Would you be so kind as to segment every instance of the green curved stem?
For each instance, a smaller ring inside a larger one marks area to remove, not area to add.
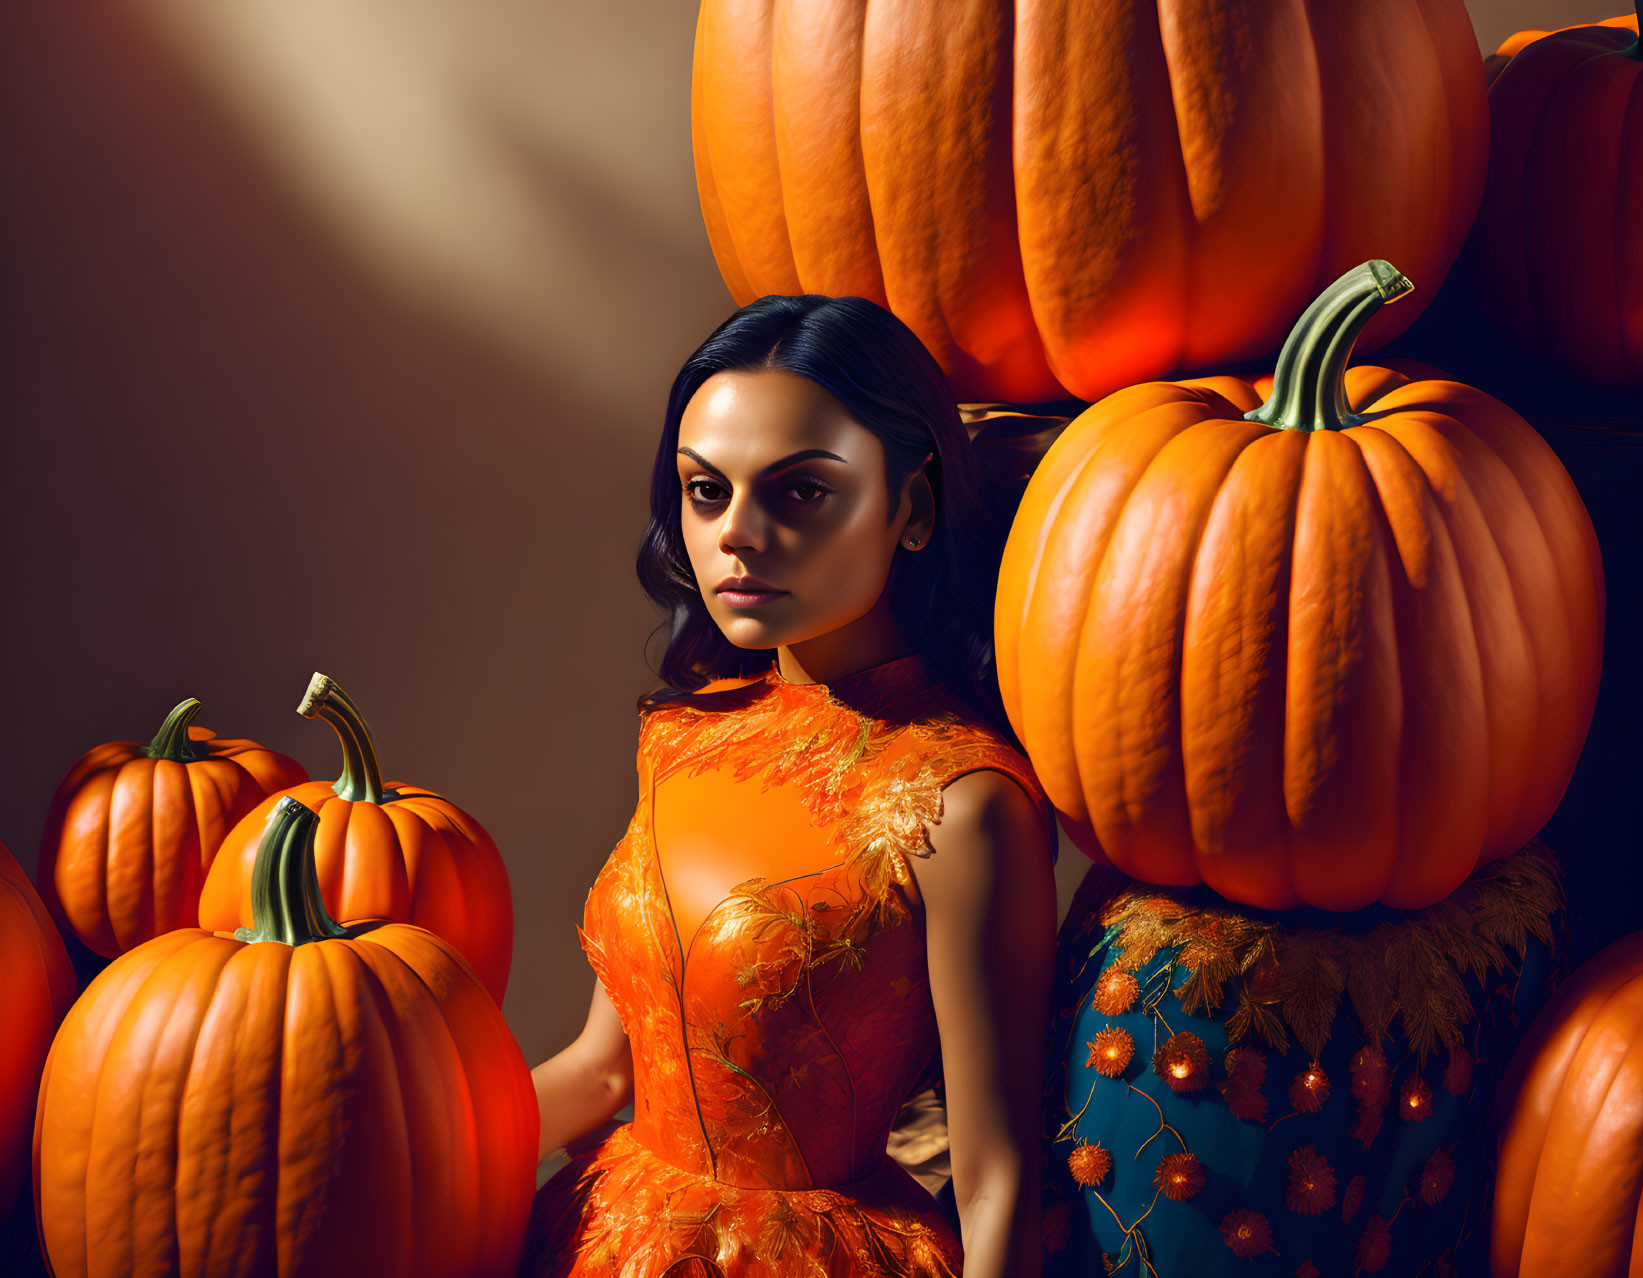
[[[1638,17],[1639,37],[1626,49],[1622,51],[1626,56],[1638,61],[1643,61],[1643,0],[1634,0],[1634,9]]]
[[[1277,429],[1310,431],[1343,429],[1364,420],[1352,412],[1346,397],[1344,376],[1353,346],[1370,318],[1387,302],[1395,300],[1412,290],[1411,282],[1386,261],[1374,259],[1344,274],[1318,296],[1293,327],[1280,352],[1271,395],[1262,406],[1243,415]]]
[[[186,763],[209,758],[209,750],[203,744],[194,742],[188,737],[188,727],[202,706],[198,699],[188,698],[174,707],[142,753],[153,759],[166,759]]]
[[[318,884],[314,848],[318,814],[289,796],[283,796],[271,812],[255,858],[252,876],[252,926],[235,929],[235,938],[248,943],[276,942],[292,946],[346,936],[346,930],[332,919],[324,904]]]
[[[336,732],[343,751],[343,771],[332,789],[340,798],[353,802],[384,803],[386,795],[372,736],[357,706],[332,679],[315,671],[297,711],[304,717],[325,719]]]

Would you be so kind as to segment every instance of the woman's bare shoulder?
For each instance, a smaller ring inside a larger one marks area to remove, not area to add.
[[[965,773],[946,786],[939,820],[926,826],[925,835],[929,851],[911,864],[927,908],[970,902],[984,910],[983,902],[994,899],[1005,881],[1051,876],[1051,854],[1041,807],[1016,778],[996,770],[984,769]]]
[[[1001,841],[1010,846],[1019,846],[1025,841],[1045,842],[1042,816],[1037,799],[1019,778],[997,768],[981,768],[956,777],[943,788],[941,817],[928,828],[928,837],[937,854],[956,842]]]

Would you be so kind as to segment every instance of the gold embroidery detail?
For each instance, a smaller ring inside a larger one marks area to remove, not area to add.
[[[867,933],[906,918],[907,909],[896,889],[912,884],[909,857],[931,855],[926,832],[942,815],[942,787],[956,775],[983,767],[996,768],[1019,779],[1031,773],[1019,754],[982,727],[960,716],[931,688],[893,721],[862,714],[814,688],[756,684],[746,688],[747,704],[717,710],[676,702],[646,714],[641,731],[641,753],[650,759],[656,778],[725,768],[739,782],[759,777],[764,787],[786,783],[800,787],[814,823],[833,826],[831,837],[846,864],[856,869],[871,906]],[[846,934],[862,941],[862,931],[851,925]],[[737,894],[750,904],[759,890]],[[928,711],[923,715],[904,713],[915,707]]]
[[[1225,1022],[1230,1044],[1257,1037],[1275,1051],[1286,1051],[1291,1033],[1314,1061],[1321,1055],[1343,995],[1349,999],[1369,1042],[1379,1042],[1396,1016],[1419,1059],[1440,1047],[1453,1049],[1476,1012],[1461,977],[1469,973],[1481,979],[1518,966],[1532,936],[1550,948],[1554,942],[1550,920],[1563,903],[1557,865],[1550,851],[1537,840],[1517,853],[1488,862],[1443,902],[1358,933],[1341,928],[1292,927],[1244,913],[1232,903],[1190,904],[1179,895],[1143,885],[1122,887],[1099,911],[1102,935],[1095,948],[1112,947],[1115,968],[1135,973],[1166,951],[1168,976],[1155,993],[1172,989],[1189,1014],[1216,1012],[1231,999],[1235,1008]],[[1177,969],[1187,977],[1175,985]]]

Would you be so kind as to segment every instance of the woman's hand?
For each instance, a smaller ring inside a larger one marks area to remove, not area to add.
[[[570,1045],[531,1071],[541,1116],[539,1160],[553,1150],[571,1144],[611,1119],[633,1096],[633,1071],[629,1040],[602,984],[597,979],[585,1028]]]
[[[944,1069],[954,1191],[962,1227],[965,1278],[1038,1278],[1042,1266],[1040,1122],[1043,1050],[1048,1018],[1056,933],[1056,901],[1052,862],[1042,815],[1021,787],[999,771],[966,773],[944,789],[942,820],[928,834],[935,853],[912,866],[925,909],[929,974]]]

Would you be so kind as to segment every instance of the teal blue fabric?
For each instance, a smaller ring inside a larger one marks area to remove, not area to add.
[[[1126,1258],[1118,1273],[1201,1278],[1293,1275],[1309,1261],[1324,1276],[1378,1272],[1360,1264],[1363,1233],[1375,1215],[1390,1226],[1386,1274],[1482,1274],[1491,1151],[1485,1125],[1493,1090],[1517,1040],[1550,991],[1555,965],[1549,948],[1530,939],[1520,966],[1485,981],[1465,980],[1476,1014],[1464,1032],[1474,1063],[1469,1088],[1454,1096],[1442,1084],[1450,1054],[1440,1049],[1422,1063],[1408,1050],[1397,1019],[1382,1047],[1391,1070],[1391,1094],[1379,1131],[1366,1147],[1350,1133],[1360,1114],[1351,1086],[1350,1060],[1365,1041],[1344,997],[1319,1062],[1330,1082],[1330,1095],[1317,1113],[1295,1114],[1287,1096],[1292,1080],[1312,1063],[1293,1039],[1283,1055],[1255,1041],[1266,1062],[1264,1124],[1235,1118],[1217,1086],[1227,1078],[1227,1006],[1215,1015],[1186,1015],[1176,993],[1166,994],[1150,1016],[1139,1001],[1122,1015],[1108,1016],[1091,1006],[1095,983],[1115,959],[1097,916],[1105,894],[1081,893],[1062,929],[1046,1118],[1048,1138],[1083,1109],[1081,1118],[1048,1146],[1051,1194],[1070,1206],[1050,1209],[1051,1278],[1088,1278],[1108,1272],[1102,1256]],[[1174,1030],[1198,1034],[1210,1053],[1209,1085],[1197,1093],[1177,1094],[1152,1070],[1152,1052]],[[1334,1206],[1319,1216],[1300,1215],[1285,1205],[1290,1153],[1309,1145],[1325,1158],[1335,1174]],[[1184,1146],[1205,1166],[1206,1184],[1197,1197],[1178,1203],[1155,1194],[1153,1178],[1161,1157]],[[1222,1236],[1222,1221],[1238,1209],[1258,1211],[1270,1225],[1274,1251],[1248,1260],[1236,1255]],[[1120,1078],[1104,1078],[1087,1064],[1090,1042],[1109,1025],[1129,1031],[1136,1054]],[[1099,1190],[1074,1185],[1066,1165],[1077,1140],[1097,1142],[1112,1153],[1113,1173]],[[1454,1160],[1454,1182],[1440,1202],[1428,1206],[1418,1193],[1422,1170],[1440,1147]],[[1432,1090],[1431,1114],[1419,1123],[1399,1117],[1401,1088],[1417,1071]],[[1297,915],[1298,925],[1367,927],[1397,916],[1379,909],[1350,917]],[[1175,953],[1166,949],[1135,973],[1144,989],[1150,980],[1186,981],[1187,970],[1161,974]],[[1362,1204],[1343,1220],[1343,1201],[1350,1181],[1364,1177]]]

